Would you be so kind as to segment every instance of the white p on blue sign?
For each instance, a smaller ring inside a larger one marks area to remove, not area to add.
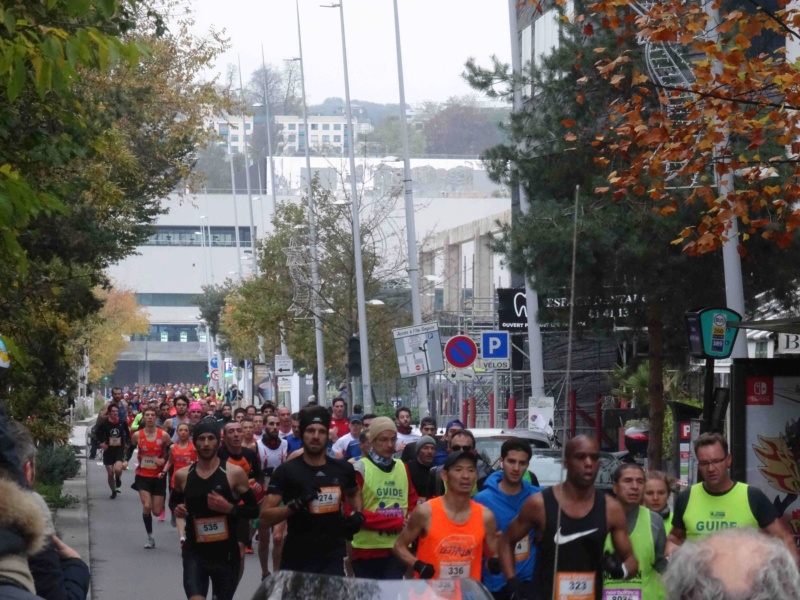
[[[487,369],[510,369],[511,348],[509,332],[505,331],[493,331],[481,333],[481,355],[483,367]]]

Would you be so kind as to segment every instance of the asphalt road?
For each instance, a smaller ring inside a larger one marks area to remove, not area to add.
[[[146,538],[138,493],[129,488],[134,479],[133,466],[130,471],[124,471],[122,478],[122,493],[113,501],[109,499],[110,491],[107,485],[105,470],[100,461],[87,461],[87,475],[93,600],[185,600],[182,583],[182,564],[177,530],[169,525],[169,510],[165,522],[158,522],[154,517],[153,530],[156,548],[148,551],[143,548]],[[256,554],[245,556],[245,568],[243,577],[234,600],[249,600],[259,586],[261,571]],[[134,455],[132,465],[137,461]]]

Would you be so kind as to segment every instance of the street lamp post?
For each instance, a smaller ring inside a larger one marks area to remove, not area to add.
[[[237,257],[237,271],[240,282],[242,279],[241,256],[241,247],[239,229],[236,190],[235,173],[232,147],[231,142],[231,124],[228,122],[228,153],[230,160],[230,168],[234,217],[235,227],[235,242]]]
[[[277,206],[276,199],[275,170],[273,153],[272,152],[271,127],[270,106],[268,92],[268,84],[267,80],[268,74],[265,62],[263,44],[262,47],[262,68],[264,72],[264,86],[265,108],[266,126],[267,148],[267,153],[269,173],[269,181],[271,188],[271,209],[269,213],[270,217],[270,223],[274,219]]]
[[[296,8],[298,35],[299,56],[298,60],[300,68],[304,131],[305,135],[305,158],[307,173],[307,191],[310,251],[311,261],[311,298],[315,327],[315,337],[317,360],[318,398],[324,405],[326,398],[326,385],[325,362],[323,340],[323,325],[320,316],[320,305],[319,298],[321,293],[319,280],[315,209],[313,191],[309,144],[310,140],[308,122],[301,35],[299,5],[298,0],[296,0]]]
[[[365,413],[372,413],[372,399],[368,336],[363,269],[360,228],[360,204],[356,182],[355,149],[355,133],[352,116],[347,59],[345,27],[343,8],[343,0],[326,7],[340,9],[340,16],[343,60],[347,131],[350,137],[348,147],[350,175],[350,189],[353,214],[353,235],[358,317],[359,327],[359,338],[361,359],[363,403]]]
[[[422,320],[419,285],[419,274],[416,241],[414,209],[406,112],[399,18],[397,0],[393,0],[396,41],[396,46],[401,125],[400,130],[403,149],[405,209],[406,219],[408,256],[408,271],[411,294],[412,317],[414,325],[421,325]],[[428,386],[427,375],[417,376],[417,398],[420,418],[428,415]]]

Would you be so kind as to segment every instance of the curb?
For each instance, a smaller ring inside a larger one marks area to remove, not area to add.
[[[70,508],[58,509],[55,516],[55,528],[60,538],[79,553],[81,557],[87,564],[91,573],[91,560],[89,534],[87,459],[88,454],[86,450],[85,441],[74,445],[80,450],[76,455],[81,461],[81,467],[77,477],[64,481],[62,493],[71,495],[76,498],[76,503]],[[76,422],[75,425],[89,425],[94,419]],[[90,581],[90,589],[86,599],[92,598],[92,584]]]

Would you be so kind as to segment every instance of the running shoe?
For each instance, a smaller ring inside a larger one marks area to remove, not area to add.
[[[121,488],[119,487],[117,487],[115,491],[117,494],[121,494]]]
[[[165,509],[160,513],[162,514],[158,515],[157,520],[160,522],[164,522],[165,520]]]
[[[116,498],[118,491],[119,490],[112,492],[110,498],[112,500],[116,499]]]
[[[153,537],[148,537],[147,544],[143,547],[146,549],[154,549],[156,546],[155,541]]]

